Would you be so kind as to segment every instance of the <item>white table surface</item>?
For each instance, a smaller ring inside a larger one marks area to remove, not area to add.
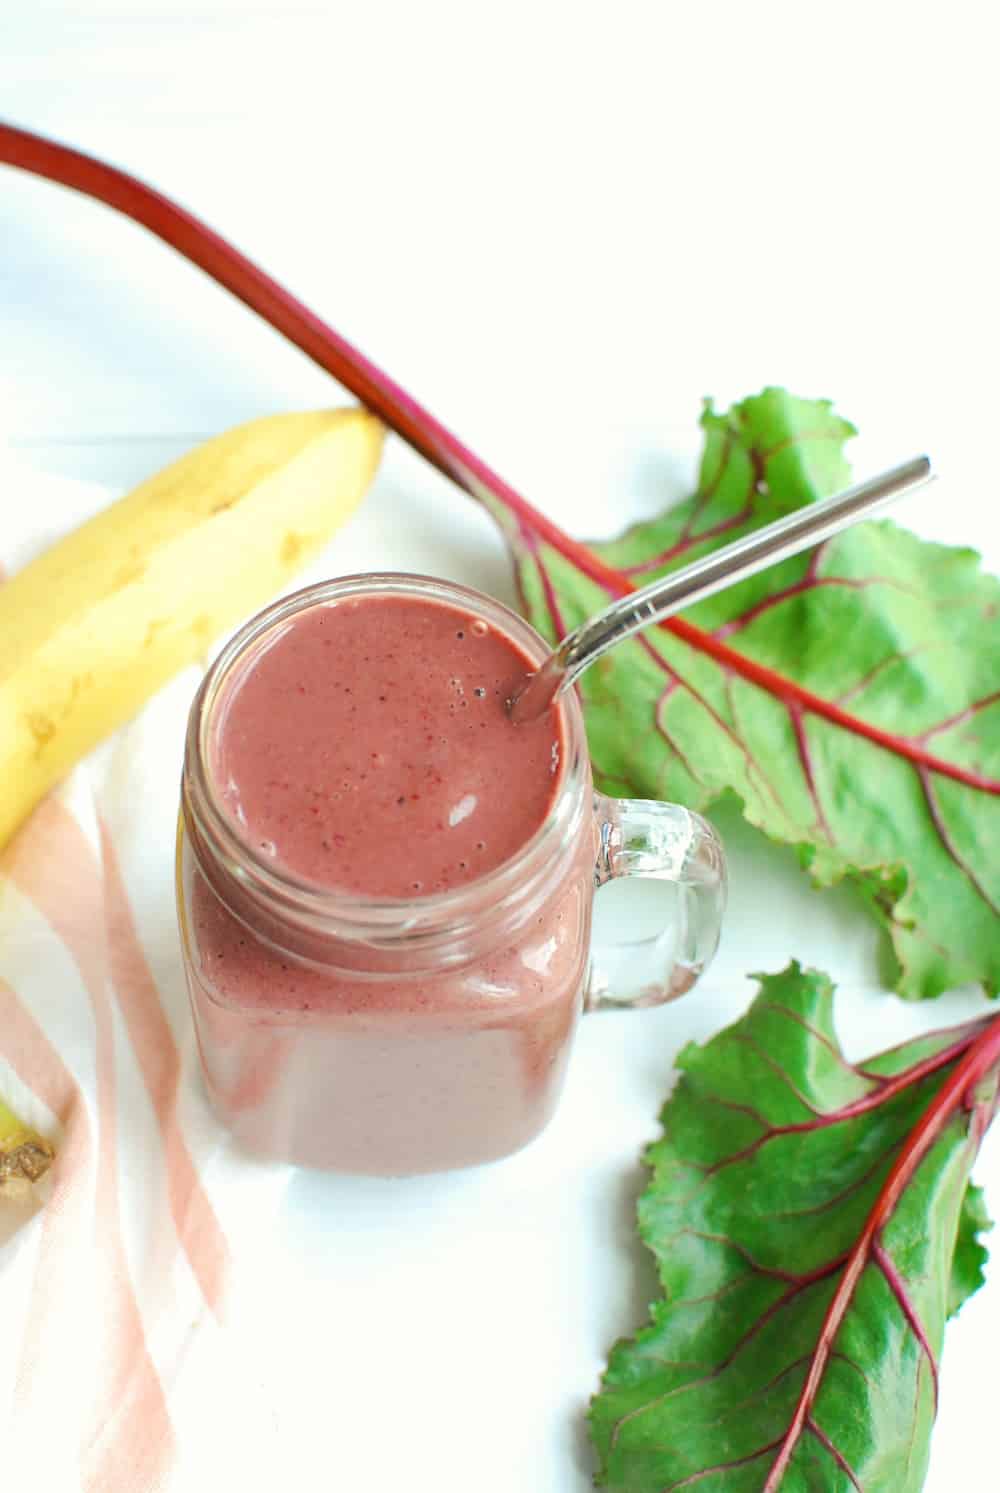
[[[998,116],[987,6],[552,4],[159,0],[9,0],[0,19],[0,108],[8,119],[65,139],[136,171],[208,219],[392,372],[546,511],[580,534],[612,529],[684,490],[702,394],[727,402],[770,382],[833,399],[864,431],[855,451],[858,469],[927,448],[943,479],[904,516],[929,536],[973,542],[1000,568],[996,419],[999,243],[992,212]],[[718,960],[697,996],[664,1010],[585,1022],[561,1113],[541,1141],[504,1165],[454,1177],[393,1183],[297,1175],[236,1285],[237,1322],[268,1313],[276,1437],[307,1486],[375,1493],[419,1485],[450,1493],[585,1493],[590,1463],[580,1415],[612,1340],[640,1323],[653,1281],[631,1230],[640,1148],[653,1134],[677,1047],[733,1018],[749,998],[746,970],[780,968],[792,954],[829,970],[841,984],[840,1025],[852,1055],[959,1016],[976,1002],[966,993],[915,1010],[879,990],[876,932],[849,892],[813,894],[791,861],[723,818],[734,872],[731,914]],[[0,434],[29,466],[122,489],[205,435],[257,414],[336,401],[331,381],[218,289],[129,223],[49,185],[4,170],[0,175]],[[425,568],[512,596],[507,561],[491,526],[465,499],[394,441],[368,505],[331,550],[330,568]],[[995,1278],[948,1332],[929,1493],[995,1486],[990,1468],[1000,1281]],[[976,1172],[1000,1213],[1000,1139],[990,1137]],[[328,1462],[296,1461],[318,1420],[328,1429]],[[288,1287],[280,1307],[262,1305],[262,1283],[275,1267]]]

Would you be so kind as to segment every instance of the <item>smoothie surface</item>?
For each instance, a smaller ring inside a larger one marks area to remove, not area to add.
[[[287,870],[333,889],[375,897],[415,897],[456,888],[485,874],[515,854],[539,829],[552,807],[561,779],[564,732],[558,707],[537,722],[513,727],[505,706],[512,686],[531,666],[511,637],[471,612],[427,599],[382,594],[320,605],[295,617],[253,656],[219,701],[211,766],[218,790],[242,837]]]

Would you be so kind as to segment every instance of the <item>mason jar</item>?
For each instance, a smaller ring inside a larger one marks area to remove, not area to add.
[[[493,599],[468,588],[421,576],[382,573],[322,583],[280,600],[247,622],[216,658],[193,701],[187,732],[178,833],[177,898],[184,961],[205,1083],[215,1111],[242,1144],[258,1155],[313,1166],[385,1176],[485,1163],[518,1150],[543,1130],[560,1097],[578,1017],[587,1010],[655,1005],[689,990],[715,951],[725,900],[725,865],[721,844],[709,823],[683,807],[656,802],[610,799],[594,792],[579,699],[571,692],[554,707],[563,713],[564,758],[549,817],[515,854],[491,871],[452,890],[409,898],[368,898],[294,875],[244,833],[223,802],[217,747],[226,698],[277,636],[305,612],[350,598],[401,596],[460,608],[500,630],[537,667],[550,647],[524,620]],[[656,929],[602,950],[590,947],[595,888],[619,876],[670,882],[672,890]]]

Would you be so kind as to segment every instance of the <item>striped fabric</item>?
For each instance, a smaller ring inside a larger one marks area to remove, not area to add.
[[[4,1206],[0,1218],[0,1421],[4,1433],[4,1484],[60,1493],[151,1493],[154,1489],[232,1486],[242,1467],[261,1479],[272,1442],[262,1384],[239,1333],[225,1331],[232,1244],[284,1185],[285,1169],[254,1166],[231,1154],[203,1099],[178,949],[173,898],[173,843],[183,727],[199,671],[189,669],[43,803],[0,856],[0,1090],[57,1146],[57,1160],[33,1200]],[[107,495],[72,484],[25,477],[4,464],[0,557],[7,573],[57,530],[78,521]],[[42,511],[49,533],[15,533],[9,523],[28,523]],[[40,503],[15,501],[29,481]]]

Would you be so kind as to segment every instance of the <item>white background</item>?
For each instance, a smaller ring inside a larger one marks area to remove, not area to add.
[[[972,542],[1000,566],[996,466],[999,241],[993,223],[998,122],[989,4],[823,5],[440,3],[82,0],[0,3],[0,112],[128,167],[206,218],[396,376],[534,501],[579,534],[609,529],[683,491],[702,394],[727,402],[771,382],[834,400],[865,432],[855,451],[858,469],[927,448],[943,480],[901,516],[933,536]],[[235,1300],[248,1347],[267,1340],[259,1377],[273,1403],[273,1437],[304,1486],[377,1493],[424,1483],[443,1493],[585,1493],[590,1467],[580,1416],[611,1341],[641,1321],[653,1280],[630,1230],[640,1147],[652,1135],[678,1046],[731,1018],[748,1000],[747,970],[780,968],[793,953],[839,979],[844,1040],[856,1054],[969,1008],[961,995],[916,1012],[879,991],[876,935],[849,893],[812,894],[785,857],[724,820],[734,868],[733,907],[719,959],[702,991],[672,1009],[585,1022],[561,1114],[537,1145],[502,1166],[457,1177],[395,1184],[295,1175],[239,1267]],[[0,172],[0,431],[29,467],[123,488],[203,436],[254,415],[337,400],[329,379],[196,272],[122,219],[47,184]],[[506,559],[486,519],[419,461],[393,442],[369,504],[327,557],[331,572],[381,565],[433,570],[511,597]],[[1000,1287],[996,1279],[949,1330],[930,1493],[995,1485],[990,1465]],[[1000,1212],[1000,1147],[985,1148],[978,1172]]]

